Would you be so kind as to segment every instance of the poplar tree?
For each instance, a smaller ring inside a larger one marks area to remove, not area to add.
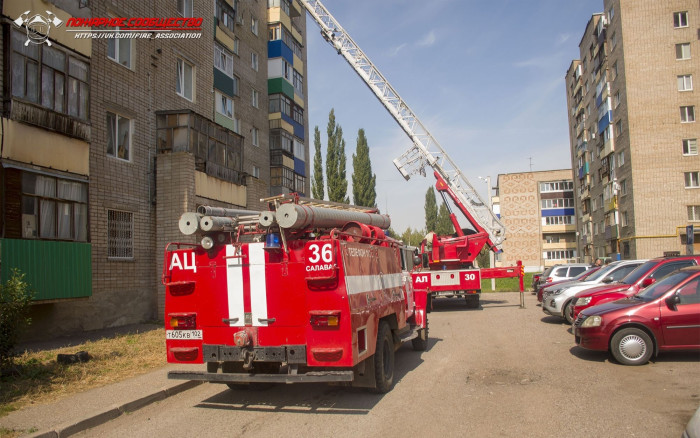
[[[425,204],[424,208],[425,212],[425,216],[426,232],[437,232],[438,209],[434,190],[432,186],[430,186],[427,191],[425,197]]]
[[[311,183],[312,196],[316,199],[323,200],[325,196],[322,158],[321,151],[321,147],[320,132],[318,126],[315,126],[314,135],[314,146],[315,150],[313,166],[313,177]]]
[[[450,215],[448,209],[444,203],[440,205],[437,219],[437,223],[435,232],[439,235],[447,235],[455,233],[454,227],[450,219]]]
[[[353,202],[355,205],[369,207],[376,207],[376,175],[372,173],[371,161],[369,154],[369,148],[365,134],[364,129],[359,129],[356,145],[356,153],[352,155],[353,161],[353,172],[352,176],[353,188]]]
[[[335,121],[334,109],[330,110],[327,128],[327,133],[328,139],[326,161],[326,175],[327,189],[329,201],[349,204],[349,199],[347,195],[346,162],[345,149],[345,141],[342,137],[342,128]]]

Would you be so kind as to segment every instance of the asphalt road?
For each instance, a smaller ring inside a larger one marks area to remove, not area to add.
[[[569,326],[552,317],[545,316],[530,293],[526,293],[526,309],[520,309],[518,293],[485,294],[482,310],[467,310],[460,299],[435,300],[435,310],[429,316],[431,337],[428,352],[414,352],[408,342],[396,354],[398,383],[390,393],[380,396],[360,389],[335,387],[320,384],[277,386],[264,391],[230,390],[224,385],[205,384],[85,432],[81,436],[116,437],[191,436],[259,437],[300,436],[329,437],[404,437],[408,436],[543,437],[680,437],[686,423],[700,404],[700,355],[696,353],[668,353],[643,367],[627,367],[611,362],[607,354],[582,350],[575,346]]]

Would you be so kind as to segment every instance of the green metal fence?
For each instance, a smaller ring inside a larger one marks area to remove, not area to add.
[[[86,297],[91,296],[92,292],[91,244],[76,242],[64,242],[37,240],[0,239],[0,280],[4,283],[10,276],[12,269],[16,268],[25,274],[25,279],[35,292],[34,301]]]

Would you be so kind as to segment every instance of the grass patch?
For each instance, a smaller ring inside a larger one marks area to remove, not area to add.
[[[501,278],[495,279],[496,287],[496,292],[515,292],[519,291],[519,280],[516,276],[512,278]],[[491,279],[481,279],[482,293],[492,292],[491,285]],[[530,290],[531,286],[533,273],[525,273],[524,280],[524,290],[526,291]]]
[[[15,358],[16,372],[11,374],[4,373],[0,378],[0,417],[29,404],[50,402],[82,391],[127,379],[166,365],[165,336],[164,329],[160,328],[137,333],[124,335],[87,342],[76,346],[25,353]],[[72,354],[82,350],[87,351],[91,357],[88,362],[69,365],[59,364],[56,360],[57,354]],[[4,431],[0,430],[0,436],[5,436]]]

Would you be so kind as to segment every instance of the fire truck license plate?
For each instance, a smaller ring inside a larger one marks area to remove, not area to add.
[[[166,330],[166,339],[171,340],[203,340],[202,334],[202,330]]]

